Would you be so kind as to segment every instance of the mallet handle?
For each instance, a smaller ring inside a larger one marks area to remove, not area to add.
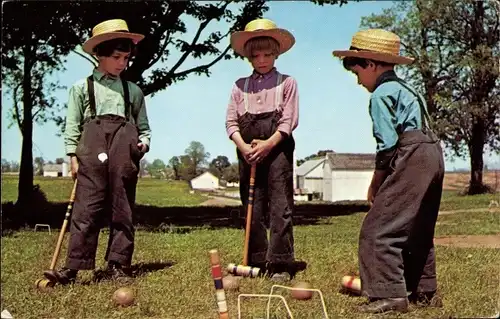
[[[77,181],[75,180],[71,194],[65,217],[59,236],[50,267],[50,270],[54,270],[55,267],[60,253],[61,247],[69,220],[75,198],[77,183]]]
[[[248,266],[248,254],[250,234],[251,229],[252,215],[254,196],[255,180],[256,170],[256,166],[254,163],[251,167],[250,177],[249,194],[247,209],[245,237],[243,256],[243,266]]]

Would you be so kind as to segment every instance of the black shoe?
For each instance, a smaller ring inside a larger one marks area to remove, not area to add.
[[[266,270],[267,276],[277,281],[286,281],[291,280],[295,277],[297,272],[305,270],[307,267],[307,263],[303,261],[292,261],[289,262],[268,263]]]
[[[131,276],[124,271],[123,267],[119,263],[113,262],[109,262],[108,265],[106,272],[109,279],[115,281],[123,282],[127,282],[131,280],[132,278]]]
[[[374,300],[365,305],[359,306],[358,311],[365,313],[383,313],[389,311],[395,311],[404,313],[408,311],[409,302],[407,298],[387,298],[381,299]]]
[[[434,307],[439,308],[443,307],[442,299],[440,295],[435,291],[430,291],[432,292],[415,292],[413,293],[408,297],[410,302],[414,304],[418,307]]]
[[[57,271],[53,270],[49,270],[44,272],[44,275],[49,281],[61,284],[61,285],[65,285],[76,282],[75,281],[77,276],[78,270],[66,268],[67,267],[63,267],[61,270]]]

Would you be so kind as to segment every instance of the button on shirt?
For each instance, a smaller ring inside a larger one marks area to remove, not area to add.
[[[287,75],[283,75],[282,86],[282,96],[279,100],[280,102],[278,106],[275,105],[275,101],[276,85],[278,77],[278,72],[274,67],[271,71],[263,75],[253,72],[249,79],[248,91],[249,113],[256,114],[270,112],[276,109],[282,111],[282,116],[278,123],[278,130],[290,136],[292,132],[298,125],[298,118],[299,114],[298,107],[298,102],[299,98],[297,84],[295,79]],[[243,90],[246,78],[240,78],[233,86],[229,103],[226,115],[226,130],[229,137],[235,132],[239,131],[238,122],[238,118],[245,113],[245,107]]]
[[[80,139],[84,122],[91,117],[90,106],[87,84],[87,78],[78,81],[70,88],[64,137],[66,154],[71,154],[75,152]],[[93,72],[96,107],[96,115],[112,114],[125,117],[125,108],[123,86],[120,78],[107,75],[95,69]],[[143,144],[150,145],[151,133],[146,110],[144,95],[140,88],[134,83],[128,82],[131,108],[131,115],[129,121],[138,126],[139,139]]]

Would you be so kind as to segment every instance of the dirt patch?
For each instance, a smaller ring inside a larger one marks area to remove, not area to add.
[[[448,236],[444,237],[436,238],[434,240],[435,245],[439,245],[456,247],[465,248],[495,248],[500,249],[500,234],[496,234],[494,235],[470,235]]]

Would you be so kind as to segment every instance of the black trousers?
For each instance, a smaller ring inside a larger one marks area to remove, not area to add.
[[[433,134],[427,135],[420,131],[404,132],[399,141],[399,147],[393,160],[392,171],[381,186],[376,195],[372,206],[362,224],[359,240],[359,267],[363,294],[371,298],[407,297],[407,292],[431,292],[437,289],[435,258],[433,241],[434,231],[440,205],[444,174],[444,162],[441,146]]]
[[[138,140],[137,127],[118,116],[106,115],[95,118],[84,125],[82,137],[76,151],[79,164],[75,202],[71,222],[71,234],[69,244],[66,267],[73,269],[95,269],[95,259],[100,229],[103,221],[110,220],[110,235],[105,260],[116,262],[124,266],[130,266],[134,249],[134,233],[133,218],[139,162],[142,154],[137,146]]]

